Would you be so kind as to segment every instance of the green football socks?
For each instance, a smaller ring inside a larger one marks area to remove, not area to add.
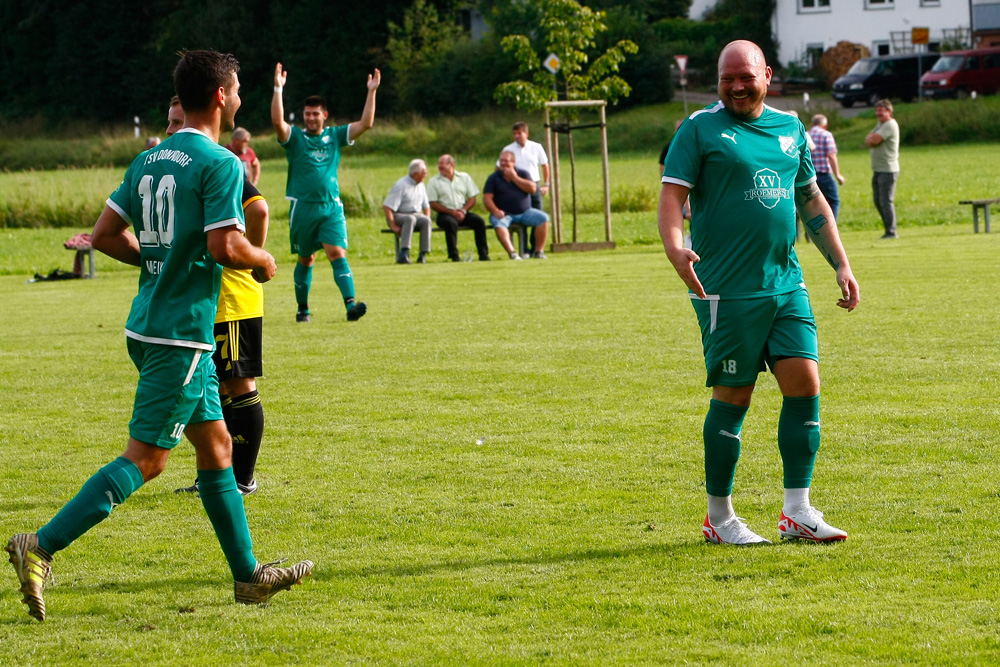
[[[741,429],[748,407],[733,405],[712,398],[704,424],[703,434],[705,453],[706,492],[711,496],[725,497],[731,495],[737,463],[739,459],[741,442],[740,437]]]
[[[249,531],[242,497],[237,488],[232,466],[221,470],[198,470],[199,491],[203,505],[217,536],[224,554],[229,564],[234,580],[238,582],[249,582],[254,572],[257,562],[252,552],[252,541]]]
[[[264,428],[264,413],[258,391],[253,391],[231,399],[229,413],[224,412],[225,422],[233,440],[232,463],[234,474],[238,483],[249,486],[254,477],[254,471],[261,445]]]
[[[312,266],[305,266],[300,262],[296,262],[293,274],[293,278],[296,301],[300,307],[307,305],[312,281]]]
[[[109,516],[114,507],[121,504],[145,483],[140,470],[133,462],[123,457],[119,457],[103,467],[86,482],[74,498],[69,501],[48,523],[37,531],[39,546],[51,555],[62,550],[94,526]]]
[[[783,463],[785,488],[806,488],[810,486],[813,469],[820,443],[819,395],[812,397],[784,397],[778,427],[778,444]]]
[[[334,260],[331,263],[335,281],[340,291],[345,302],[353,301],[355,296],[355,291],[353,277],[346,258],[342,257]]]

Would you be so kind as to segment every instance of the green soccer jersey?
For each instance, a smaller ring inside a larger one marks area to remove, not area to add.
[[[805,129],[797,118],[767,106],[760,117],[750,120],[737,118],[719,102],[693,114],[684,122],[671,142],[662,181],[690,187],[691,211],[691,233],[693,249],[702,259],[693,266],[707,294],[727,298],[748,298],[785,293],[798,288],[804,280],[793,245],[796,235],[794,188],[815,181],[815,173],[807,145]]]
[[[244,222],[241,204],[243,170],[239,158],[199,131],[189,128],[179,131],[155,148],[140,154],[130,166],[121,184],[106,203],[133,227],[140,246],[140,265],[139,288],[126,323],[126,336],[146,342],[208,350],[214,350],[214,325],[222,267],[217,264],[207,249],[207,231],[234,225],[243,232]]]
[[[328,203],[339,199],[338,169],[341,155],[341,146],[352,145],[348,138],[348,125],[333,127],[327,127],[318,135],[311,135],[296,126],[292,127],[288,140],[281,145],[285,149],[288,166],[286,189],[286,198],[302,201]]]

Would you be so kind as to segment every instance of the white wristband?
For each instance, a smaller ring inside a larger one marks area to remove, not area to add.
[[[277,93],[282,93],[283,89],[282,87],[276,86],[275,86],[273,90]]]

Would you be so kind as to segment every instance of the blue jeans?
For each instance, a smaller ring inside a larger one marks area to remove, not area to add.
[[[831,207],[835,221],[838,218],[840,205],[838,184],[832,173],[826,173],[816,172],[816,182],[818,187]]]
[[[490,223],[496,228],[508,228],[511,224],[516,223],[529,227],[534,227],[549,223],[549,217],[546,212],[535,209],[528,209],[527,211],[517,214],[509,214],[500,219],[491,214],[490,217]]]

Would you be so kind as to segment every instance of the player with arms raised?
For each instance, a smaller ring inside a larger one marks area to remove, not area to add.
[[[348,235],[343,206],[340,196],[338,170],[342,146],[350,145],[374,125],[376,91],[380,83],[380,70],[368,76],[366,100],[360,121],[335,127],[323,127],[329,115],[324,98],[314,95],[306,98],[303,114],[306,130],[290,125],[285,121],[282,93],[288,75],[279,62],[275,71],[271,115],[278,142],[285,150],[288,163],[286,197],[291,203],[289,217],[291,251],[299,256],[292,278],[298,307],[296,322],[309,322],[311,318],[308,302],[315,253],[322,249],[331,263],[335,281],[344,300],[348,321],[356,321],[367,313],[367,304],[356,301],[353,277],[347,259]]]
[[[859,304],[860,294],[830,208],[817,187],[803,126],[798,119],[763,104],[772,73],[759,47],[750,41],[735,41],[723,48],[718,64],[720,102],[690,115],[675,135],[665,164],[658,220],[666,254],[688,289],[699,321],[712,400],[703,429],[708,513],[702,528],[706,541],[742,545],[769,542],[749,529],[733,510],[731,496],[740,447],[740,431],[760,372],[770,367],[783,396],[777,439],[784,470],[784,503],[778,526],[780,537],[825,541],[843,540],[848,534],[824,522],[823,515],[811,506],[808,493],[820,440],[818,350],[815,321],[794,248],[796,207],[806,225],[807,233],[835,271],[842,297],[837,304],[850,311]],[[692,249],[684,248],[682,207],[690,192]]]

